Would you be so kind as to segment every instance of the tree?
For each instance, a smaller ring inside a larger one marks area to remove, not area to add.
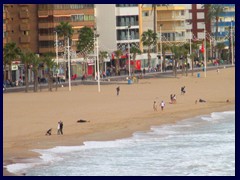
[[[152,31],[153,30],[148,29],[148,31],[143,32],[141,40],[143,44],[143,46],[147,46],[148,50],[147,48],[148,56],[148,66],[150,67],[151,54],[150,56],[150,54],[151,46],[155,44],[154,43],[157,39],[157,34]]]
[[[51,56],[47,55],[44,55],[42,59],[42,62],[43,60],[45,67],[46,65],[47,70],[48,82],[49,91],[52,91],[53,77],[53,71],[55,66],[56,68],[56,63],[54,61]],[[69,78],[71,78],[70,76]]]
[[[70,40],[72,36],[74,31],[72,27],[73,26],[68,23],[70,22],[60,22],[60,23],[57,27],[56,25],[56,30],[58,34],[59,37],[64,37],[64,46],[67,46],[67,40],[69,36]]]
[[[177,66],[180,56],[181,58],[182,52],[182,48],[178,46],[174,45],[171,47],[172,54],[173,53],[174,54],[173,57],[173,62],[174,60],[173,67],[173,73],[175,76],[176,78],[177,74]]]
[[[34,92],[37,92],[38,88],[38,75],[39,65],[41,61],[39,57],[35,54],[34,54],[31,61],[32,66],[32,70],[34,74]]]
[[[70,22],[59,22],[61,23],[57,26],[56,26],[55,30],[57,31],[59,37],[64,37],[64,44],[65,50],[64,48],[65,53],[64,51],[66,57],[68,57],[68,52],[66,46],[67,48],[67,42],[69,37],[69,44],[71,47],[70,42],[71,44],[71,39],[73,35],[74,31],[72,27],[73,26],[68,23]],[[65,71],[66,73],[66,70]],[[66,74],[65,75],[66,77]]]
[[[23,51],[22,51],[20,55],[21,61],[24,65],[24,69],[25,73],[24,72],[25,78],[25,92],[28,92],[29,86],[29,76],[28,71],[31,65],[32,61],[33,58],[34,60],[34,55],[35,57],[34,53],[33,53],[29,50],[28,49]]]
[[[130,50],[130,53],[134,54],[133,55],[133,63],[134,61],[133,66],[133,75],[135,73],[136,61],[136,56],[137,54],[141,54],[142,53],[140,49],[135,46],[132,46]]]
[[[203,6],[205,9],[206,7],[208,12],[207,14],[207,18],[210,20],[214,19],[216,24],[215,39],[218,40],[218,30],[219,22],[219,18],[224,9],[224,6],[219,4],[204,4]]]
[[[219,18],[221,14],[224,10],[224,6],[219,4],[204,4],[203,7],[207,9],[207,19],[210,20],[215,20],[216,29],[215,32],[215,40],[218,41],[218,32],[219,22]],[[216,54],[216,51],[215,52]]]
[[[184,75],[184,70],[187,77],[188,75],[188,66],[187,57],[189,52],[190,46],[190,45],[191,44],[188,43],[184,44],[184,45],[180,47],[182,54],[181,58],[182,56],[182,75]]]
[[[163,61],[162,65],[163,67],[162,66],[163,71],[166,71],[166,54],[167,50],[171,49],[170,48],[167,44],[163,43],[165,44],[162,44],[162,51]]]
[[[104,68],[103,62],[104,64],[104,58],[105,60],[108,56],[108,52],[106,51],[100,51],[99,54],[99,58],[100,62],[102,65],[102,73],[104,70],[103,66]]]
[[[190,56],[192,65],[192,77],[194,73],[194,60],[197,56],[197,51],[199,51],[199,49],[197,43],[192,43],[192,52],[190,52]]]
[[[121,50],[117,50],[114,52],[116,56],[115,65],[115,74],[118,75],[119,75],[119,59],[120,59],[122,54],[123,54]]]
[[[217,50],[218,48],[218,54],[219,52],[218,56],[221,60],[222,56],[222,51],[223,51],[225,47],[225,43],[223,41],[222,43],[218,43],[216,46]]]
[[[8,64],[9,68],[10,76],[9,78],[11,82],[12,78],[12,61],[13,61],[18,58],[21,52],[20,48],[18,48],[15,42],[11,42],[6,44],[3,50],[4,52],[3,51],[3,56],[4,72],[4,81],[6,81],[6,75],[7,75],[6,73],[7,69],[6,67]]]
[[[156,33],[157,33],[157,7],[160,6],[164,6],[168,7],[169,4],[152,4],[153,18],[153,32]],[[154,44],[154,51],[156,54],[157,50],[157,41],[155,41]]]
[[[86,61],[87,54],[88,54],[90,50],[91,53],[94,49],[94,33],[92,29],[88,27],[84,26],[86,27],[81,28],[79,32],[78,42],[77,47],[78,50],[83,53],[84,58]],[[87,73],[87,61],[85,64],[85,73]]]

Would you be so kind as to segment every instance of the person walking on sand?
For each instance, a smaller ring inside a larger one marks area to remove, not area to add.
[[[116,89],[117,93],[117,97],[118,96],[120,91],[120,87],[118,86]]]
[[[60,122],[59,120],[57,127],[57,133],[59,136],[60,132]]]
[[[63,136],[63,123],[64,122],[60,121],[60,132]]]
[[[157,111],[157,106],[156,101],[154,101],[153,106],[153,110],[156,111]]]
[[[165,104],[163,100],[161,103],[161,108],[162,112],[165,106]]]

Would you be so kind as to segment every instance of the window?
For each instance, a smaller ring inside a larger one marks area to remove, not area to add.
[[[78,21],[83,21],[84,19],[84,15],[80,14],[76,15],[72,15],[71,17],[71,21],[75,22]]]
[[[149,11],[145,11],[147,12],[143,12],[142,15],[143,16],[149,16]]]
[[[92,15],[85,15],[84,17],[84,21],[93,21],[94,20],[94,16]]]
[[[23,31],[23,35],[27,35],[28,37],[29,33],[28,31],[27,31]]]
[[[183,17],[184,13],[184,10],[181,10],[181,14]]]

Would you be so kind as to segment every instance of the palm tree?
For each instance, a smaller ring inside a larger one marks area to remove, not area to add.
[[[91,53],[94,49],[94,33],[92,29],[88,27],[84,26],[86,27],[81,28],[79,32],[78,42],[77,47],[78,50],[83,53],[84,58],[86,61],[87,54],[88,54],[90,50]],[[87,73],[87,63],[85,63],[85,73]]]
[[[193,69],[194,65],[194,60],[197,56],[197,52],[199,49],[197,43],[192,43],[192,52],[190,52],[190,56],[192,65],[192,77],[194,73],[194,67]]]
[[[99,54],[99,59],[102,65],[102,69],[101,67],[103,73],[104,70],[104,66],[103,64],[104,62],[104,58],[105,60],[108,56],[108,52],[106,51],[100,51]]]
[[[56,26],[55,30],[57,31],[59,37],[63,37],[64,39],[64,47],[67,47],[67,41],[69,37],[69,44],[71,41],[71,39],[73,35],[74,31],[72,27],[73,26],[68,23],[70,22],[59,22],[61,23],[57,26]],[[67,54],[68,53],[67,48],[65,48],[64,52],[66,56],[67,57],[68,57]],[[66,73],[66,71],[64,72]],[[65,75],[66,78],[66,74]]]
[[[218,48],[218,54],[219,52],[218,56],[221,60],[222,56],[222,51],[223,51],[225,47],[225,43],[223,41],[222,43],[218,43],[216,46],[217,50]]]
[[[21,61],[24,65],[25,74],[24,72],[25,78],[25,92],[28,92],[29,86],[29,76],[28,71],[30,67],[31,63],[32,65],[32,60],[33,60],[35,55],[33,55],[35,54],[29,51],[31,50],[26,50],[22,51],[20,55]]]
[[[218,30],[219,22],[219,18],[224,9],[224,6],[219,4],[204,4],[203,7],[207,9],[207,19],[209,20],[213,20],[214,18],[216,27],[215,34],[215,39],[217,42],[218,38]],[[216,55],[215,53],[215,58],[216,56]],[[216,51],[214,52],[216,53]]]
[[[140,49],[135,46],[132,46],[130,50],[130,51],[133,55],[133,63],[134,61],[133,68],[133,75],[135,73],[136,61],[136,56],[137,54],[141,54],[142,53]]]
[[[180,56],[181,58],[182,52],[182,48],[178,46],[174,45],[171,47],[172,54],[173,53],[174,54],[173,61],[174,61],[173,66],[173,73],[175,76],[176,78],[177,74],[177,66]]]
[[[117,50],[114,52],[116,56],[115,65],[115,74],[118,75],[119,75],[119,59],[122,57],[120,56],[124,53],[120,50]]]
[[[206,7],[208,11],[207,16],[207,18],[210,20],[214,19],[216,24],[215,39],[218,40],[218,30],[219,18],[224,9],[224,6],[219,4],[204,4],[203,6],[205,9]]]
[[[69,36],[70,40],[72,36],[74,31],[72,27],[73,26],[68,23],[70,22],[60,22],[60,24],[55,28],[57,32],[59,37],[64,37],[64,46],[67,46],[67,39]]]
[[[165,44],[162,44],[162,52],[163,60],[162,67],[163,65],[162,70],[165,71],[166,67],[166,54],[167,50],[171,49],[170,48],[167,44],[163,43]]]
[[[154,44],[157,39],[157,34],[152,31],[153,30],[148,29],[148,31],[143,32],[141,40],[143,42],[143,46],[147,46],[148,50],[147,49],[148,55],[148,66],[150,67],[151,54],[150,56],[150,54],[151,46],[154,45]]]
[[[188,43],[184,44],[184,45],[180,47],[181,53],[182,51],[182,57],[181,55],[182,59],[182,75],[184,75],[184,70],[187,77],[188,75],[188,67],[187,63],[188,65],[187,60],[187,56],[189,52],[190,46],[190,45],[191,44]]]
[[[49,91],[52,91],[53,77],[53,70],[55,66],[56,68],[56,63],[55,63],[53,59],[52,61],[52,57],[48,55],[44,55],[42,61],[43,59],[44,64],[47,68],[48,83]]]
[[[10,76],[9,78],[11,82],[12,78],[12,61],[18,58],[20,54],[21,51],[20,48],[18,48],[15,42],[11,42],[6,44],[3,50],[3,56],[4,72],[4,81],[6,81],[6,77],[7,73],[6,75],[7,69],[6,67],[8,64],[9,68]]]
[[[41,62],[39,57],[38,56],[34,54],[34,55],[31,62],[32,66],[32,70],[34,74],[34,92],[37,92],[38,88],[38,74],[39,66],[40,62]]]
[[[153,15],[153,29],[154,33],[157,33],[157,7],[160,6],[164,6],[168,7],[169,4],[152,4],[152,10],[154,14]],[[154,51],[156,54],[157,50],[157,41],[155,41],[154,44]]]

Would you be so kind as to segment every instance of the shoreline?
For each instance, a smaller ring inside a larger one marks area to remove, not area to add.
[[[127,136],[125,132],[125,136],[121,136],[121,133],[117,135],[110,138],[103,137],[103,140],[101,137],[96,138],[95,141],[109,141],[114,140],[127,138],[132,137],[134,133],[139,132],[146,132],[150,131],[150,128],[154,126],[160,126],[170,124],[174,124],[180,121],[182,121],[188,119],[194,118],[198,116],[210,115],[211,113],[216,112],[235,111],[235,104],[225,104],[219,107],[213,107],[211,110],[201,109],[201,113],[203,111],[205,111],[205,114],[204,112],[200,114],[198,113],[197,112],[194,116],[190,116],[192,117],[186,115],[182,117],[184,119],[175,119],[169,123],[166,122],[158,124],[150,125],[150,126],[143,129],[132,132],[128,132],[129,136],[128,134]],[[16,174],[8,171],[4,166],[3,171],[3,176],[23,176],[26,174]],[[28,155],[24,158],[25,157],[21,158],[21,162],[23,162],[23,163],[27,160],[33,158],[39,158],[41,154],[37,153],[34,155]],[[60,145],[62,146],[78,146],[85,145],[82,143],[92,140],[88,140],[87,136],[86,139],[79,144],[78,143],[74,144],[74,143],[70,145],[68,143],[70,142],[66,142],[62,144]],[[10,164],[19,163],[19,161],[14,161],[10,162],[10,161],[4,165],[6,166]],[[48,149],[56,147],[57,146],[49,146],[48,148],[44,148],[44,149]],[[112,135],[111,133],[110,131],[110,135]]]
[[[208,79],[201,78],[199,79],[191,76],[187,77],[179,75],[177,79],[160,79],[156,78],[143,80],[138,84],[128,85],[121,85],[120,97],[116,96],[115,91],[116,85],[109,85],[103,86],[101,94],[96,92],[96,87],[84,86],[74,86],[72,92],[68,93],[68,88],[63,88],[56,92],[28,93],[30,94],[20,93],[8,94],[4,95],[4,166],[17,162],[22,162],[29,158],[39,157],[38,153],[28,151],[32,149],[46,149],[61,145],[62,146],[70,146],[81,145],[86,141],[106,141],[131,137],[134,132],[141,131],[149,131],[152,126],[158,126],[175,123],[182,120],[216,112],[235,110],[235,68],[222,69],[220,75],[213,71],[208,72]],[[186,95],[181,95],[177,93],[177,104],[171,105],[167,102],[170,92],[179,92],[180,87],[183,83],[187,87],[187,91]],[[154,112],[152,108],[153,99],[159,101],[163,98],[166,103],[166,107],[162,113],[160,110]],[[60,137],[55,134],[56,122],[64,117],[64,135]],[[26,108],[33,112],[39,108],[43,109],[44,113],[40,115],[36,114],[26,113]],[[52,136],[42,136],[49,127],[53,127],[54,131]],[[195,104],[195,99],[200,97],[207,100],[207,103],[201,103]],[[13,113],[9,110],[12,100],[16,103],[10,107],[15,106],[17,112]],[[89,123],[75,123],[79,118],[90,120]],[[3,176],[15,175],[3,168]],[[169,86],[161,86],[167,82]],[[230,103],[226,103],[226,99],[230,99]],[[21,126],[23,122],[26,127]],[[52,109],[57,106],[59,109]]]

